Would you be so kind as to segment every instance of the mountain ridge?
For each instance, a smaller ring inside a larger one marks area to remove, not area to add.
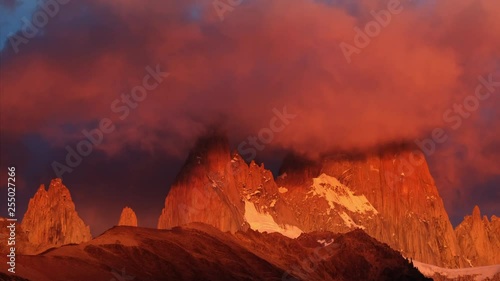
[[[297,239],[292,239],[276,234],[265,234],[253,231],[230,233],[225,233],[211,226],[197,223],[165,230],[151,229],[138,227],[116,226],[90,241],[75,245],[64,246],[35,256],[20,256],[15,279],[11,279],[9,274],[0,269],[0,278],[7,280],[52,281],[72,280],[77,281],[99,280],[106,281],[116,278],[120,280],[150,281],[167,280],[277,280],[381,280],[430,280],[425,277],[398,253],[359,230],[344,234],[324,233],[312,233],[304,234]],[[6,258],[0,256],[0,261]],[[359,267],[367,264],[371,266]]]
[[[335,232],[345,232],[357,227],[365,229],[370,235],[401,251],[404,255],[429,264],[451,268],[470,266],[460,247],[456,235],[423,154],[412,145],[398,144],[387,145],[387,149],[374,149],[364,155],[356,152],[351,155],[344,153],[312,160],[299,155],[290,155],[285,158],[279,176],[275,179],[272,173],[254,162],[247,163],[236,153],[230,154],[226,137],[218,137],[211,140],[223,149],[214,150],[206,149],[193,161],[194,157],[188,157],[186,165],[205,172],[190,178],[188,173],[183,173],[190,184],[173,185],[165,201],[165,206],[159,219],[158,228],[168,228],[192,222],[208,223],[224,231],[235,232],[249,228],[280,232],[285,235],[291,235],[287,229],[296,229],[294,233],[329,230]],[[215,218],[207,214],[204,209],[213,210],[220,215]],[[210,147],[202,144],[208,140],[201,137],[202,148]],[[217,159],[216,165],[202,163],[216,163],[209,159]],[[196,145],[192,151],[202,151]],[[370,207],[371,211],[365,211],[365,205]],[[476,253],[476,255],[493,255],[486,253]],[[357,204],[364,205],[353,208]]]

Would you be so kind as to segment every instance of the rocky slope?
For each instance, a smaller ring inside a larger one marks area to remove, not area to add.
[[[131,208],[127,207],[125,207],[122,211],[118,224],[118,226],[133,226],[137,227],[138,225],[137,221],[137,217],[135,213]]]
[[[500,264],[500,237],[500,219],[493,215],[490,222],[486,216],[482,217],[478,206],[475,207],[471,216],[466,216],[461,224],[458,225],[455,230],[456,235],[463,254],[470,266],[484,265],[489,264]]]
[[[91,239],[90,229],[82,220],[77,213],[69,191],[63,184],[61,179],[53,179],[50,184],[48,190],[42,184],[29,203],[27,211],[20,226],[24,236],[26,236],[28,245],[26,245],[23,253],[27,254],[40,253],[50,248],[68,244],[85,242]]]
[[[16,279],[11,279],[3,266],[0,270],[1,280],[64,281],[87,281],[132,280],[136,281],[183,280],[340,280],[346,281],[357,280],[428,280],[396,251],[370,237],[360,230],[344,234],[335,234],[327,232],[320,232],[305,234],[296,239],[290,239],[278,234],[264,234],[252,231],[232,235],[206,225],[197,224],[165,230],[149,229],[134,227],[115,227],[89,242],[57,248],[36,256],[19,256],[17,266]],[[0,262],[4,260],[2,255]]]
[[[397,145],[363,153],[333,154],[315,162],[296,155],[291,155],[285,159],[279,177],[275,180],[271,172],[253,162],[248,164],[237,154],[230,154],[227,139],[219,136],[210,136],[200,139],[188,158],[185,165],[167,197],[158,225],[161,230],[193,222],[202,222],[232,232],[249,228],[263,232],[279,232],[288,237],[298,237],[302,232],[321,231],[345,232],[358,228],[364,229],[368,234],[398,250],[405,256],[430,264],[450,268],[469,266],[461,251],[458,241],[423,155],[409,146]],[[474,265],[487,265],[486,260]]]

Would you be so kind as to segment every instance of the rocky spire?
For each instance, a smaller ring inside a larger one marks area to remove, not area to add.
[[[216,227],[224,231],[236,231],[241,229],[243,223],[242,216],[243,205],[238,191],[234,182],[232,167],[239,164],[246,165],[242,159],[232,160],[230,154],[228,138],[218,132],[211,132],[199,138],[194,147],[190,152],[166,199],[164,208],[158,222],[158,228],[165,229],[194,222],[202,222]]]
[[[132,226],[136,227],[138,226],[137,219],[135,212],[130,208],[127,205],[122,211],[118,224],[120,226]]]
[[[29,202],[28,209],[24,216],[21,226],[27,237],[28,241],[33,247],[33,252],[41,252],[50,248],[68,244],[85,242],[92,238],[89,228],[78,215],[77,213],[69,191],[63,184],[61,179],[53,179],[47,191],[42,184],[34,196]]]
[[[472,219],[474,223],[480,223],[481,221],[481,212],[479,206],[475,205],[473,209],[472,215]]]
[[[468,262],[468,266],[473,266],[497,264],[500,264],[500,256],[496,253],[500,252],[500,221],[493,215],[490,222],[486,216],[481,219],[481,213],[479,207],[475,205],[471,216],[466,216],[462,222],[456,227],[455,232],[463,254]]]

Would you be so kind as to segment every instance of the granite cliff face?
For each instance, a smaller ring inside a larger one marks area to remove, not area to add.
[[[230,231],[234,232],[243,228],[245,224],[242,218],[243,210],[239,193],[235,186],[229,151],[228,139],[218,136],[212,136],[199,139],[195,148],[191,151],[185,164],[166,198],[164,208],[158,222],[158,228],[163,229],[195,222],[203,222],[216,227],[223,231]]]
[[[136,227],[138,226],[137,219],[135,212],[130,208],[129,207],[125,207],[122,211],[118,224],[118,226],[132,226]]]
[[[324,158],[320,165],[320,173],[336,179],[355,194],[364,196],[377,212],[376,218],[367,220],[365,216],[359,217],[356,213],[350,216],[354,224],[363,228],[372,236],[388,244],[395,249],[401,251],[403,255],[417,260],[436,265],[451,268],[464,266],[464,261],[461,256],[459,247],[451,224],[424,157],[420,152],[404,146],[393,146],[382,150],[361,155],[339,155]],[[347,202],[344,206],[351,206],[353,203]],[[329,228],[329,230],[335,231],[337,227]]]
[[[470,266],[486,265],[491,264],[500,264],[500,236],[500,219],[495,216],[491,216],[491,221],[485,216],[481,218],[480,208],[476,205],[471,216],[466,216],[461,224],[456,227],[455,231],[462,253]]]
[[[85,242],[91,239],[90,229],[82,220],[77,213],[69,191],[63,184],[61,179],[53,179],[47,191],[42,184],[34,196],[29,202],[28,209],[24,216],[21,226],[22,230],[26,236],[29,246],[24,253],[27,254],[38,253],[50,248],[68,244]]]
[[[252,162],[248,164],[237,154],[230,154],[227,138],[213,136],[200,139],[191,153],[177,180],[167,196],[157,227],[164,229],[195,222],[202,222],[226,231],[234,232],[250,228],[262,232],[278,232],[293,239],[304,232],[327,231],[344,233],[359,227],[373,237],[399,251],[405,256],[425,263],[447,268],[454,268],[471,266],[462,252],[463,247],[477,252],[477,256],[492,255],[483,253],[498,236],[489,233],[498,229],[498,224],[492,223],[485,227],[489,232],[472,231],[487,241],[480,245],[468,241],[476,238],[458,240],[423,155],[412,147],[397,145],[366,153],[336,154],[314,161],[295,155],[289,155],[285,160],[276,180],[270,171]],[[485,258],[477,260],[474,266],[491,264],[492,259]]]
[[[175,183],[171,188],[165,202],[165,206],[159,219],[158,228],[165,229],[194,222],[202,222],[216,227],[223,231],[235,232],[239,230],[245,231],[250,228],[271,232],[280,232],[289,237],[297,237],[302,232],[297,228],[293,226],[297,224],[291,208],[281,198],[279,190],[270,171],[266,170],[263,165],[259,166],[252,162],[248,165],[237,153],[231,156],[227,139],[219,136],[212,136],[200,139],[190,154]]]

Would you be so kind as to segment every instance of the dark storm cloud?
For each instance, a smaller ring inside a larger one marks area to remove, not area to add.
[[[287,110],[297,115],[284,130],[275,136],[264,152],[289,149],[314,155],[333,149],[350,149],[368,147],[403,139],[424,139],[437,127],[445,128],[450,140],[439,145],[430,159],[448,208],[453,205],[458,188],[463,196],[475,192],[473,187],[463,184],[464,179],[479,183],[498,176],[500,168],[497,161],[499,136],[498,88],[492,97],[480,103],[479,109],[463,120],[463,124],[457,129],[450,129],[442,114],[475,92],[478,76],[498,71],[500,52],[500,2],[464,0],[412,5],[401,2],[403,12],[393,15],[388,25],[348,64],[339,44],[343,42],[352,43],[356,35],[353,26],[363,28],[372,18],[370,11],[384,9],[388,4],[383,1],[361,1],[357,4],[348,4],[344,1],[250,1],[237,7],[221,22],[210,1],[153,1],[146,5],[139,1],[97,1],[70,2],[47,24],[42,34],[19,46],[20,51],[16,55],[8,45],[2,53],[1,137],[10,136],[2,147],[2,168],[16,161],[29,164],[31,158],[43,159],[46,165],[64,158],[66,144],[74,145],[85,136],[80,133],[103,118],[111,118],[118,126],[65,181],[83,186],[83,179],[96,181],[114,178],[119,167],[131,166],[123,154],[131,149],[146,158],[155,155],[165,155],[164,165],[171,162],[180,163],[193,141],[208,125],[218,124],[226,129],[235,144],[269,125],[274,108]],[[159,65],[172,75],[155,90],[124,120],[119,120],[109,107],[112,102],[141,82],[147,65]],[[48,152],[30,154],[23,145],[13,147],[28,159],[20,160],[8,152],[11,144],[35,134],[49,148]],[[99,158],[106,173],[90,172],[87,165]],[[45,166],[31,182],[48,181],[51,171]],[[160,189],[161,175],[154,173],[155,189]],[[109,189],[116,193],[120,186],[116,181]],[[137,193],[125,192],[124,201]],[[142,164],[147,166],[157,162],[150,160]],[[157,166],[151,172],[161,173]],[[54,157],[47,161],[47,153]]]

